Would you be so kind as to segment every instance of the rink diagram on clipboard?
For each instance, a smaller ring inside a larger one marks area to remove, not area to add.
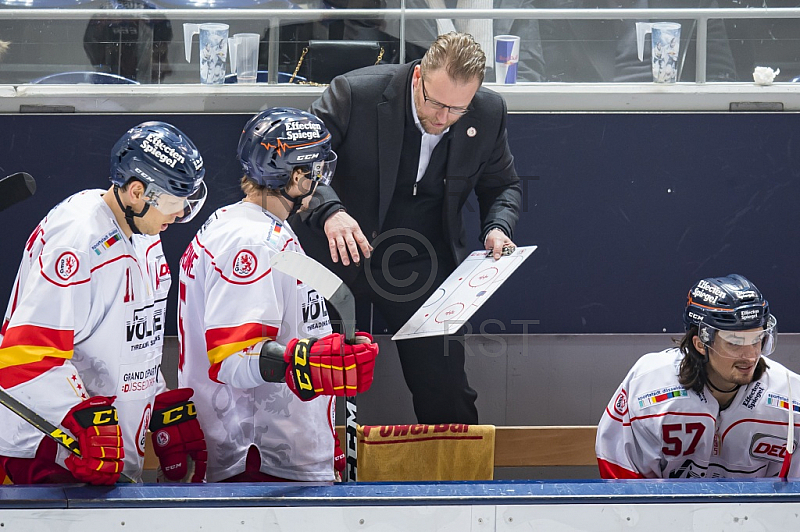
[[[496,261],[485,250],[473,251],[400,329],[391,339],[396,340],[451,334],[456,332],[538,247],[536,246],[517,247],[513,254]]]

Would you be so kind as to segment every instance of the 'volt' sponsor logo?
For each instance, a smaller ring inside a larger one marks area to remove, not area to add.
[[[128,343],[135,339],[141,341],[160,334],[163,328],[163,309],[155,309],[151,314],[144,309],[134,311],[133,320],[126,322],[127,339]]]
[[[314,321],[328,316],[328,312],[323,299],[316,290],[310,290],[308,293],[307,301],[302,304],[302,314],[304,323],[308,323],[310,321]]]

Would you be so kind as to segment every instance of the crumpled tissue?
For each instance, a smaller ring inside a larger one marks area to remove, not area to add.
[[[780,69],[774,70],[770,67],[757,66],[753,73],[753,78],[755,83],[759,85],[771,85],[775,77],[780,73]]]

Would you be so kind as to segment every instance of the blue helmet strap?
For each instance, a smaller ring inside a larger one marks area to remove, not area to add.
[[[134,212],[131,206],[126,206],[122,203],[118,194],[119,186],[115,184],[114,189],[114,195],[119,206],[123,211],[127,223],[134,234],[141,234],[141,231],[136,227],[134,218],[139,218],[145,216],[151,206],[146,201],[144,207],[138,214]]]

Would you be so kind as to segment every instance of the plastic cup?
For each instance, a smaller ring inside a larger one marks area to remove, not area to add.
[[[229,46],[231,67],[232,73],[236,74],[238,83],[255,84],[257,78],[260,35],[255,33],[239,33],[232,36],[229,40]]]

